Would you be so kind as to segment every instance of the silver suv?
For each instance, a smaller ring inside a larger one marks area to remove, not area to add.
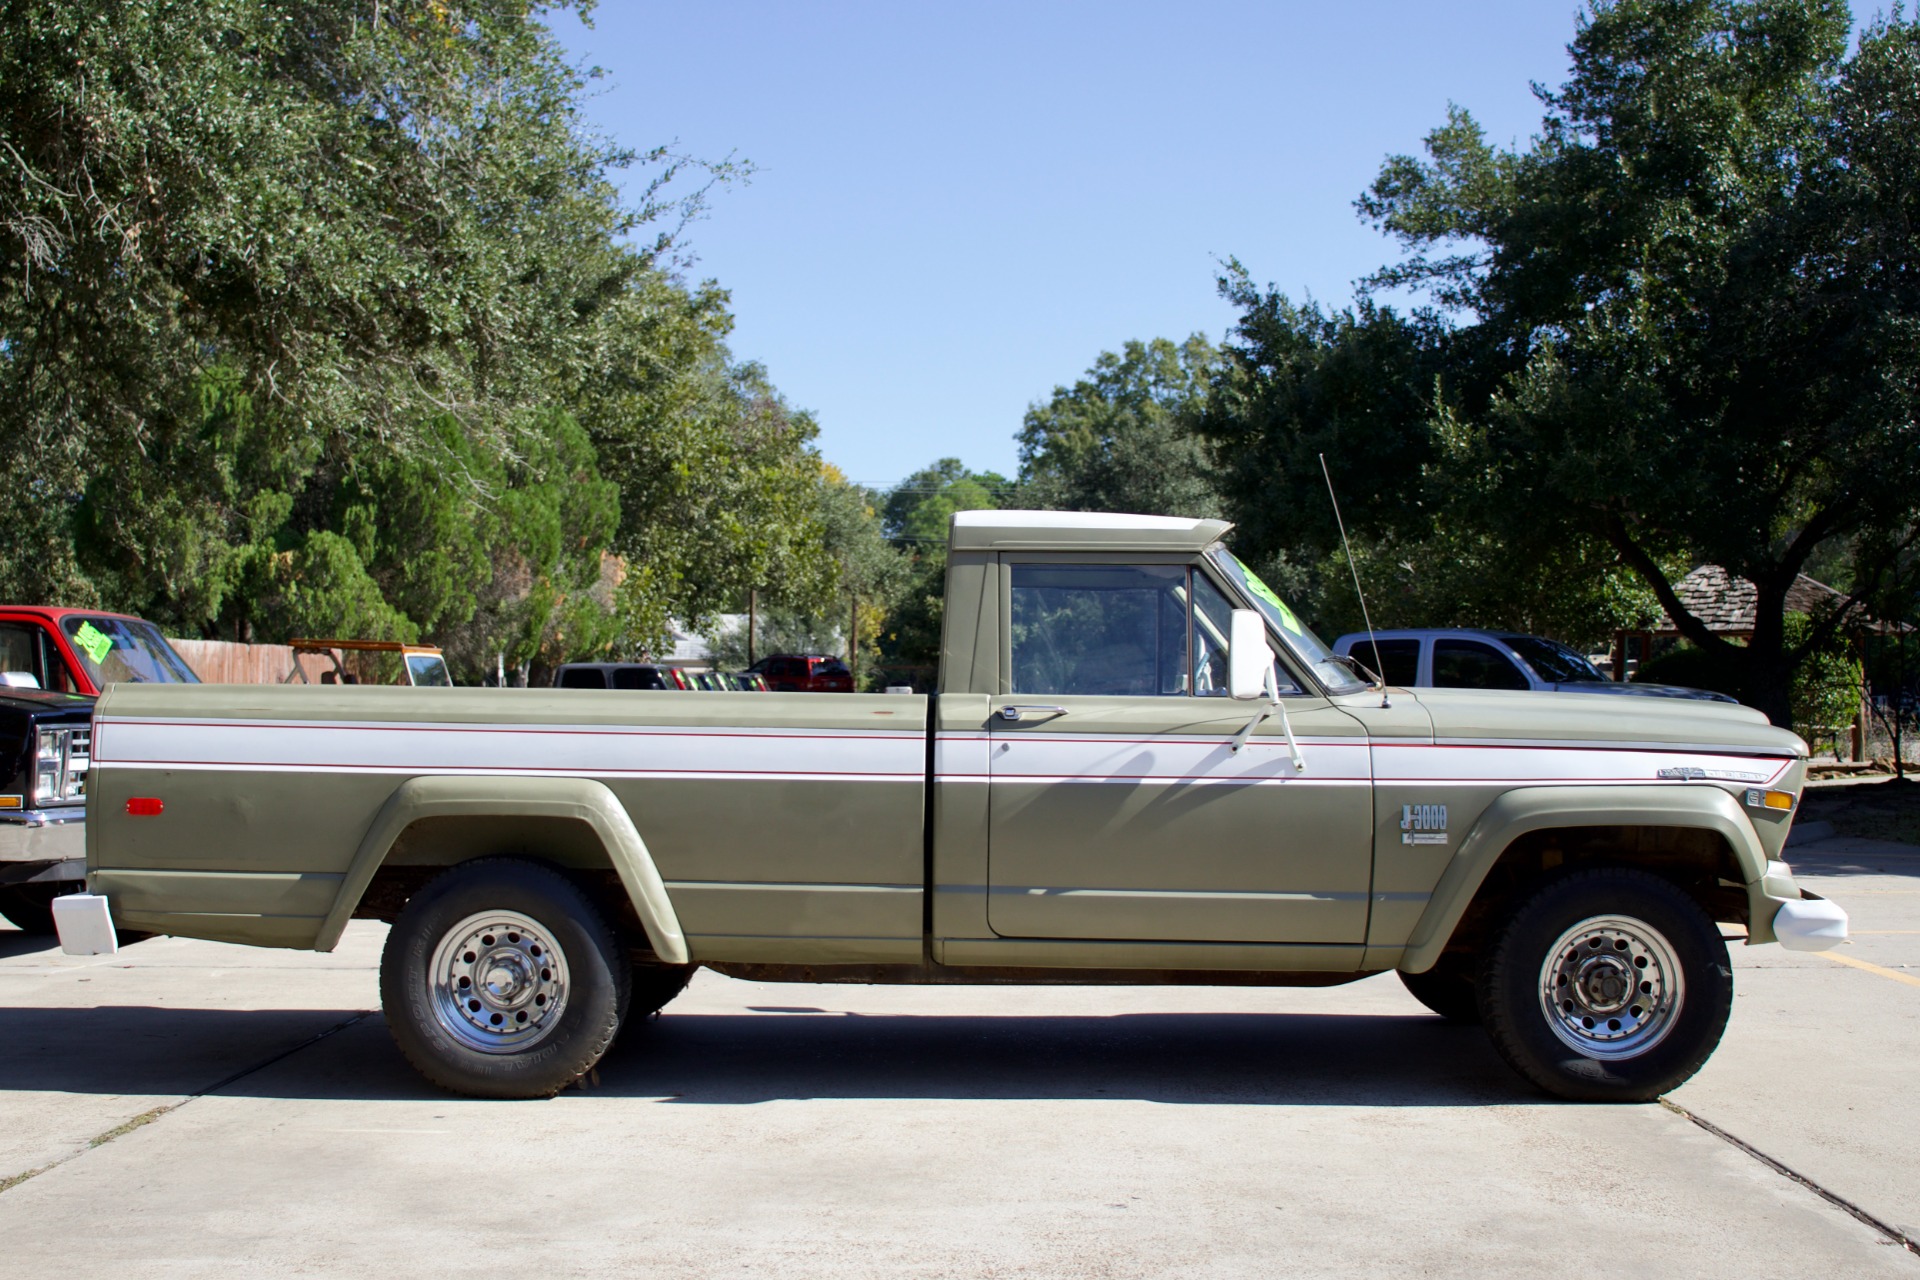
[[[1530,635],[1470,629],[1407,629],[1377,631],[1377,651],[1365,632],[1341,636],[1333,646],[1336,655],[1350,656],[1394,686],[1549,691],[1681,698],[1728,702],[1736,700],[1716,692],[1668,685],[1612,682],[1586,657],[1561,642]]]

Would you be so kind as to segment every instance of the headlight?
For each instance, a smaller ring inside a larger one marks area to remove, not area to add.
[[[34,787],[34,800],[37,805],[76,803],[84,800],[86,778],[90,763],[90,726],[42,728],[37,732]]]

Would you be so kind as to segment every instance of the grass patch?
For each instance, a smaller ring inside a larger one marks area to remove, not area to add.
[[[96,1136],[88,1142],[88,1149],[97,1148],[149,1124],[174,1109],[179,1104],[166,1104],[152,1109],[134,1117],[112,1129]]]

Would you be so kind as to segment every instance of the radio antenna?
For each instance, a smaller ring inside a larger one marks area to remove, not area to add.
[[[1357,566],[1353,556],[1324,453],[1318,455],[1340,534],[1368,634],[1370,648],[1377,664],[1384,665],[1357,572]],[[1383,673],[1371,672],[1379,682],[1382,695],[1382,708],[1391,708]]]

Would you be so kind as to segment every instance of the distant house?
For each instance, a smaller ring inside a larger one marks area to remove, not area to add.
[[[1732,575],[1719,565],[1699,565],[1673,586],[1681,606],[1714,633],[1730,640],[1749,641],[1754,631],[1758,590],[1751,581]],[[1672,639],[1682,635],[1670,616],[1664,615],[1654,629],[1616,630],[1612,654],[1612,675],[1618,680],[1627,669],[1629,655],[1641,662],[1649,660],[1654,638]],[[1800,573],[1786,592],[1785,606],[1788,612],[1815,614],[1846,606],[1847,594]],[[1856,716],[1852,731],[1854,758],[1863,751],[1864,714]],[[1850,607],[1863,629],[1882,630],[1882,625],[1871,619],[1857,602]]]

